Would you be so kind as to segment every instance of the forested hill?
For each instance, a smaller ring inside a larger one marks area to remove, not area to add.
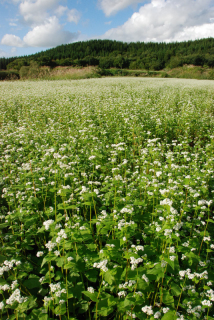
[[[173,68],[187,64],[191,64],[199,66],[203,66],[214,67],[214,38],[209,38],[200,40],[172,43],[156,43],[152,42],[148,43],[139,42],[125,43],[117,41],[107,40],[93,40],[63,45],[28,56],[8,58],[0,58],[0,69],[11,69],[20,70],[21,66],[29,66],[31,61],[36,61],[39,66],[48,66],[52,67],[59,66],[77,66],[96,65],[106,69],[111,67],[135,69],[160,70],[166,67]]]

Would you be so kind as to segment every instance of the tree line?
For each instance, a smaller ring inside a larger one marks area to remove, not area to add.
[[[171,69],[188,64],[200,66],[214,67],[214,38],[209,38],[200,40],[169,43],[157,43],[151,42],[147,43],[141,42],[136,42],[126,43],[118,41],[106,40],[93,40],[57,46],[57,47],[31,55],[19,57],[5,58],[0,58],[0,69],[16,70],[18,71],[24,66],[30,66],[33,60],[40,66],[48,66],[52,67],[61,66],[74,66],[83,67],[89,65],[94,66],[98,66],[103,69],[108,69],[114,67],[124,69],[132,69],[161,70],[167,67]]]

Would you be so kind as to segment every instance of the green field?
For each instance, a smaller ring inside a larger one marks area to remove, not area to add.
[[[214,319],[214,275],[213,271],[214,255],[214,216],[213,212],[214,182],[214,81],[168,79],[130,78],[126,77],[68,81],[22,81],[0,83],[0,188],[1,192],[0,207],[0,319],[39,320],[58,319],[62,320],[105,319],[109,320],[144,319],[181,320]]]

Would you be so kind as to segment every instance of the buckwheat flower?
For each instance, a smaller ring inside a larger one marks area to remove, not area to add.
[[[182,246],[187,247],[189,246],[189,241],[185,242],[182,244]]]
[[[164,309],[163,307],[163,312],[164,314],[168,312],[169,310],[168,306],[167,308],[166,306]]]
[[[175,247],[170,247],[169,252],[171,253],[175,253]]]
[[[179,271],[179,274],[182,279],[186,274],[186,271]]]
[[[204,241],[211,241],[211,239],[209,235],[208,237],[204,237],[203,240]]]
[[[167,198],[165,199],[161,201],[160,200],[160,205],[169,205],[171,208],[173,201]]]
[[[5,305],[4,302],[0,302],[0,310],[3,310]]]
[[[69,262],[73,260],[74,260],[74,258],[70,256],[70,257],[67,258],[68,263]]]
[[[208,283],[207,281],[207,286],[211,286],[212,284],[212,282],[210,280]]]
[[[18,289],[16,289],[9,298],[9,299],[6,300],[6,304],[12,305],[16,300],[18,303],[22,303],[27,300],[25,299],[27,298],[21,297],[21,295],[20,290]]]
[[[156,319],[159,319],[161,316],[161,314],[158,310],[154,315],[155,320]]]
[[[158,177],[163,173],[161,171],[157,171],[156,174],[157,178]]]
[[[135,259],[134,257],[130,257],[130,263],[132,266],[131,265],[131,270],[135,270],[133,269],[137,268],[137,265],[142,262],[144,261],[142,260],[144,259],[140,258]]]
[[[209,208],[210,206],[213,202],[212,200],[211,200],[209,201],[207,201],[207,204]]]
[[[55,252],[54,250],[54,254],[57,256],[61,255],[60,254],[60,251],[56,250]]]
[[[164,268],[167,264],[167,262],[163,260],[161,262],[161,267]]]
[[[61,304],[65,303],[65,300],[61,300],[60,299],[59,304]]]
[[[41,283],[45,280],[45,276],[44,276],[40,278],[39,281]]]
[[[5,291],[6,291],[10,289],[10,286],[6,284],[2,286],[0,286],[0,290]]]
[[[38,257],[39,257],[43,256],[44,252],[42,251],[38,251],[36,255]]]
[[[128,294],[127,293],[126,291],[122,291],[118,292],[118,294],[119,298],[124,297]]]
[[[176,259],[176,256],[170,256],[170,260],[173,261]]]
[[[55,222],[53,221],[55,220],[49,219],[51,220],[48,220],[44,222],[43,223],[44,227],[45,225],[45,230],[49,230],[50,225]]]
[[[88,292],[93,293],[94,293],[94,288],[92,287],[88,287],[87,290]]]
[[[214,249],[214,244],[211,244],[210,247],[212,249]]]
[[[167,237],[171,238],[172,229],[165,229],[164,231],[164,235]]]
[[[98,263],[94,263],[93,266],[94,268],[98,268],[105,272],[109,270],[108,269],[106,266],[108,262],[108,260],[106,259]]]
[[[145,273],[142,277],[143,280],[144,278],[145,282],[147,282],[148,284],[149,280],[146,276]]]
[[[200,194],[198,193],[196,193],[192,196],[195,198],[200,196]]]
[[[53,241],[48,241],[47,245],[46,243],[45,245],[46,249],[47,247],[49,251],[53,251],[52,250],[56,245],[56,243],[51,242]]]
[[[157,227],[156,230],[158,233],[161,229],[161,227]]]
[[[93,155],[91,156],[87,159],[92,160],[96,158],[97,157]]]
[[[211,304],[210,300],[204,300],[201,302],[203,306],[204,305],[210,307],[212,306],[212,302]]]
[[[125,236],[123,237],[123,241],[126,241],[127,240]]]
[[[146,306],[141,309],[141,310],[148,315],[152,315],[153,313],[152,306]]]
[[[18,281],[16,280],[14,280],[11,285],[11,288],[13,291],[18,284]]]

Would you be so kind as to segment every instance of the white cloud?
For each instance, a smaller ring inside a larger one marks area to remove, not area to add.
[[[35,47],[53,47],[62,44],[69,43],[73,41],[78,37],[78,33],[73,33],[68,31],[64,31],[62,25],[60,25],[58,19],[54,16],[55,17],[51,17],[41,25],[39,25],[35,27],[30,31],[29,31],[23,39],[24,43],[28,46]]]
[[[63,16],[68,9],[67,5],[66,7],[65,7],[61,5],[57,7],[55,11],[55,14],[58,16]]]
[[[151,3],[146,4],[139,9],[139,12],[134,13],[129,20],[119,27],[108,30],[102,38],[126,41],[159,41],[157,42],[164,41],[168,42],[171,41],[177,41],[202,38],[206,37],[213,36],[214,24],[210,22],[210,18],[214,17],[214,8],[212,0],[151,0]]]
[[[80,12],[75,9],[72,9],[68,11],[67,16],[67,20],[70,22],[74,22],[76,25],[79,21],[81,16]]]
[[[8,53],[1,49],[0,50],[0,58],[3,57],[8,57]]]
[[[67,31],[63,30],[63,26],[59,22],[58,18],[55,16],[48,19],[41,25],[36,26],[24,36],[23,41],[17,36],[11,34],[7,34],[1,39],[1,44],[9,46],[18,47],[54,47],[63,44],[72,42],[79,37],[79,33],[74,33]]]
[[[33,2],[32,0],[25,0],[21,2],[19,7],[20,13],[23,17],[24,22],[31,26],[35,26],[44,22],[45,19],[48,18],[48,11],[57,7],[59,0],[37,0]]]
[[[17,48],[16,47],[12,47],[11,50],[11,54],[13,54],[17,52]]]
[[[20,37],[10,34],[6,34],[6,36],[5,34],[1,41],[1,44],[4,45],[16,47],[23,47],[25,46],[24,42],[20,39]]]
[[[98,6],[102,9],[106,16],[109,16],[114,14],[121,10],[122,10],[131,5],[135,5],[139,3],[145,2],[145,0],[98,0]]]
[[[10,22],[9,25],[12,26],[17,26],[17,24],[12,22]]]

